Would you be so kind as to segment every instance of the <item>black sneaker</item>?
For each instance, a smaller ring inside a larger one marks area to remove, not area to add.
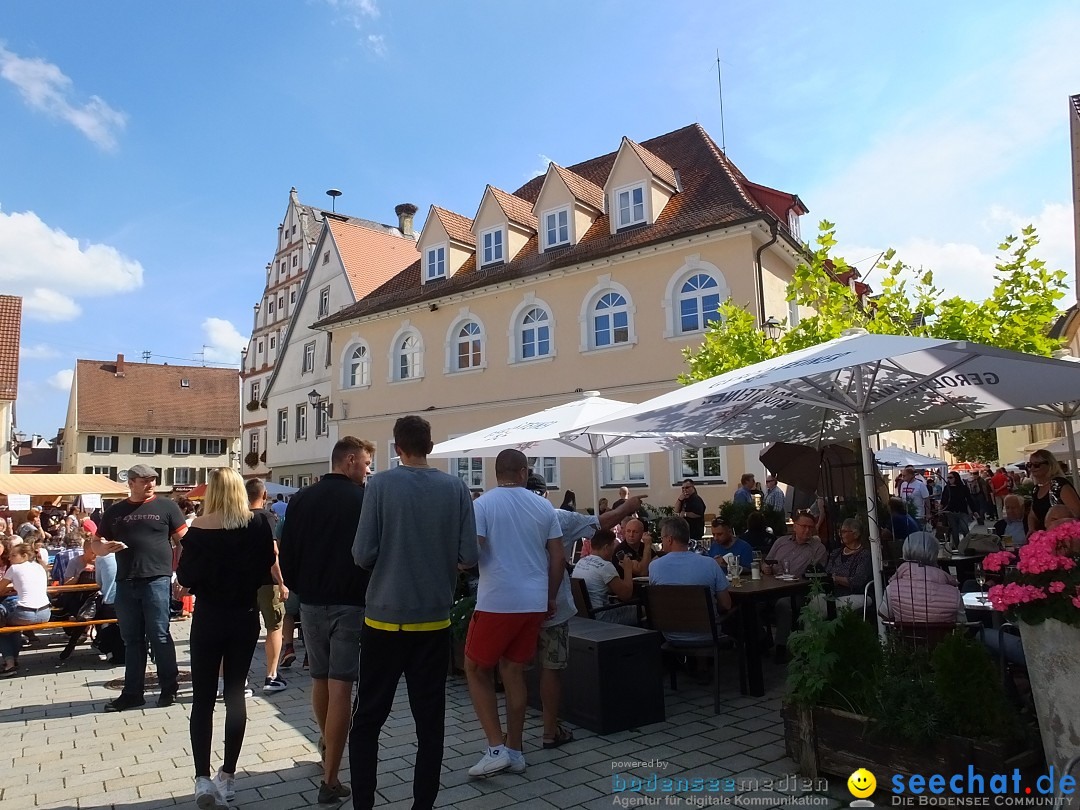
[[[172,689],[167,691],[162,691],[159,696],[156,705],[160,708],[168,707],[174,705],[176,701],[177,689]]]
[[[118,698],[106,704],[105,709],[106,712],[121,712],[129,709],[138,708],[144,706],[146,702],[142,696],[133,696],[122,693]]]

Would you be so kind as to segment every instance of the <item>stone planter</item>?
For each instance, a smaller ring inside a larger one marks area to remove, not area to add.
[[[1068,760],[1080,753],[1080,653],[1080,629],[1053,618],[1038,624],[1019,623],[1047,766],[1053,766],[1056,773],[1062,773]]]

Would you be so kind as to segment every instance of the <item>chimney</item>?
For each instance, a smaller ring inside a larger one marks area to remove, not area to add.
[[[413,227],[413,218],[419,208],[411,203],[403,203],[394,208],[399,220],[399,227],[403,235],[408,238],[414,238]]]
[[[116,366],[115,377],[125,377],[124,354],[118,354],[116,361]]]

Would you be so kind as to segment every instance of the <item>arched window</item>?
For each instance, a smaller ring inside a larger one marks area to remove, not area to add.
[[[684,333],[702,330],[710,323],[719,319],[718,309],[721,298],[720,287],[715,278],[705,273],[697,273],[688,278],[681,286],[679,294],[679,317],[680,331]]]
[[[592,326],[593,346],[598,348],[630,342],[629,318],[629,311],[625,297],[617,292],[609,292],[599,298],[593,308]]]
[[[550,318],[548,312],[542,307],[532,307],[525,312],[522,318],[519,330],[519,358],[524,359],[529,359],[548,356],[551,352]]]
[[[414,379],[422,376],[422,348],[419,337],[414,333],[408,333],[398,339],[395,350],[395,361],[394,378],[401,381]]]
[[[481,327],[474,321],[466,321],[457,331],[455,343],[456,353],[456,370],[463,370],[478,368],[482,365],[483,345],[483,335]]]
[[[348,388],[362,387],[370,385],[370,356],[366,346],[357,344],[349,353],[346,359],[346,374],[345,383]]]

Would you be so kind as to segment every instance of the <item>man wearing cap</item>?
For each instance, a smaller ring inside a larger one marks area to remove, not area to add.
[[[183,514],[174,501],[154,495],[157,471],[146,464],[137,464],[128,470],[129,498],[111,506],[104,512],[90,548],[100,556],[116,553],[116,592],[114,605],[125,647],[125,671],[124,686],[120,696],[106,705],[106,711],[116,712],[143,706],[147,640],[154,651],[160,688],[157,706],[162,707],[173,705],[178,687],[178,673],[175,648],[169,627],[172,563],[172,545],[183,537],[187,527]]]

